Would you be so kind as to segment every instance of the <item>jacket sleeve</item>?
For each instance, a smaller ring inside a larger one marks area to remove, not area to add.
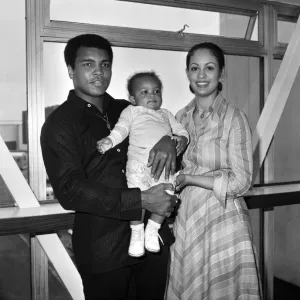
[[[251,131],[246,117],[244,113],[236,109],[232,121],[232,126],[229,133],[228,148],[229,167],[226,169],[222,169],[214,172],[214,177],[215,177],[213,190],[217,198],[224,207],[226,207],[226,199],[233,199],[241,196],[250,188],[252,180],[253,164],[251,137]]]
[[[114,188],[106,186],[95,180],[87,178],[84,168],[80,151],[81,147],[79,143],[74,130],[72,124],[68,124],[68,120],[57,124],[46,122],[43,127],[41,134],[41,145],[44,162],[48,176],[53,188],[55,195],[64,209],[90,213],[103,217],[125,220],[135,220],[140,218],[141,214],[141,193],[139,189],[135,188]]]

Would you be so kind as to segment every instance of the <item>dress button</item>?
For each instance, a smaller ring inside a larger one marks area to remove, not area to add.
[[[117,151],[118,152],[122,151],[118,148]]]
[[[87,107],[91,107],[91,104],[87,104]]]

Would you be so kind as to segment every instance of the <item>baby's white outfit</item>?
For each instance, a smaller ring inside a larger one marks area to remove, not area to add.
[[[126,167],[126,174],[128,187],[138,187],[143,191],[157,184],[166,182],[164,170],[160,178],[156,183],[151,176],[151,170],[147,165],[150,150],[163,136],[175,134],[181,136],[185,136],[189,139],[188,133],[182,124],[176,120],[173,114],[166,109],[153,110],[140,106],[130,105],[123,110],[116,125],[108,137],[112,140],[113,147],[120,143],[129,135],[128,161]],[[129,249],[130,256],[140,256],[144,254],[144,237],[143,224],[131,225],[132,233]],[[160,224],[156,223],[149,219],[145,233],[145,246],[150,252],[159,252],[158,231]],[[174,184],[175,176],[170,176],[169,182]]]
[[[181,136],[186,136],[189,140],[189,134],[181,123],[177,121],[172,113],[166,109],[162,108],[158,110],[149,109],[141,106],[136,106],[130,105],[123,110],[117,123],[108,137],[110,138],[113,144],[113,147],[120,143],[129,135],[128,162],[127,160],[126,173],[128,187],[138,187],[142,190],[144,190],[165,181],[164,171],[158,182],[154,182],[154,180],[151,176],[151,169],[147,165],[150,150],[163,136],[175,134]],[[174,183],[174,178],[170,178],[169,182]]]

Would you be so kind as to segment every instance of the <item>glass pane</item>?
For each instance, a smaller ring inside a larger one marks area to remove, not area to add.
[[[26,90],[26,60],[25,23],[25,1],[8,1],[7,5],[5,5],[5,9],[0,10],[0,40],[5,41],[2,45],[0,53],[3,58],[0,75],[0,88],[1,92],[0,111],[0,135],[13,155],[25,177],[28,178],[27,147],[25,125],[23,115],[27,109]],[[2,202],[2,198],[0,198],[0,205]]]
[[[289,43],[290,40],[292,35],[293,30],[296,24],[292,22],[282,21],[278,21],[277,25],[278,29],[278,42],[285,43]]]
[[[1,268],[0,277],[0,299],[7,300],[26,300],[31,299],[31,285],[30,274],[31,270],[30,261],[30,247],[29,236],[22,234],[23,235],[0,236],[0,264]]]
[[[280,182],[299,181],[300,159],[300,133],[298,129],[300,125],[299,111],[300,109],[299,95],[300,91],[300,73],[299,71],[291,90],[287,101],[274,135],[274,182]],[[281,64],[281,60],[275,60],[274,75],[275,76]]]
[[[158,30],[171,31],[177,32],[183,28],[184,24],[189,25],[185,27],[185,32],[192,33],[215,35],[222,35],[232,37],[244,38],[249,18],[249,16],[228,14],[206,11],[179,8],[166,6],[127,2],[108,0],[103,0],[99,1],[95,0],[70,0],[66,1],[55,0],[51,0],[50,13],[51,20],[65,21],[83,23],[105,25]]]
[[[275,217],[275,224],[274,241],[275,245],[274,254],[274,274],[275,280],[274,293],[275,299],[294,299],[299,298],[300,290],[300,259],[299,255],[300,249],[300,238],[299,234],[300,218],[299,219],[300,211],[300,204],[285,206],[275,207],[274,213]]]
[[[251,24],[249,25],[250,17],[244,16],[245,15],[240,15],[226,14],[220,13],[220,36],[245,38],[248,27],[248,25],[251,27]],[[252,34],[250,35],[250,39],[256,41],[258,40],[258,19],[257,17],[253,27],[253,28],[248,30],[252,30]]]
[[[15,206],[15,202],[14,199],[5,183],[1,175],[0,176],[0,207],[4,207]]]

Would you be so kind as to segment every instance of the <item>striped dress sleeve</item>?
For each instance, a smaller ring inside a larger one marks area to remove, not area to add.
[[[229,133],[228,148],[229,168],[225,170],[220,170],[215,173],[215,177],[213,190],[217,198],[224,207],[226,207],[226,199],[233,199],[241,196],[250,188],[252,179],[253,165],[251,137],[251,131],[245,114],[236,108],[235,109],[232,120],[231,128]]]

